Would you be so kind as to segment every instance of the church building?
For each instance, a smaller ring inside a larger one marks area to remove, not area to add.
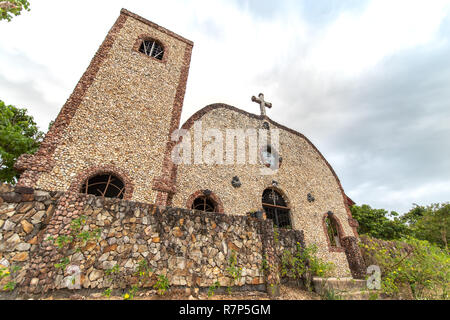
[[[264,110],[271,105],[262,94],[252,99],[262,108],[260,114],[252,114],[235,107],[223,104],[211,104],[198,111],[182,125],[180,121],[193,47],[193,42],[122,8],[121,13],[50,129],[36,154],[21,156],[14,167],[22,173],[18,186],[51,191],[67,191],[182,208],[232,215],[242,215],[263,213],[278,228],[303,230],[306,245],[317,244],[319,257],[336,265],[335,276],[352,276],[341,239],[351,236],[358,238],[356,221],[352,218],[349,206],[354,204],[346,195],[334,170],[315,146],[302,134],[275,122],[267,117]],[[210,143],[204,136],[212,128],[225,141],[229,132],[267,132],[269,139],[264,146],[258,145],[256,155],[250,154],[251,137],[244,138],[245,150],[257,160],[251,163],[226,162],[225,153],[218,156],[220,161],[213,163],[195,161],[195,152],[202,150]],[[192,154],[187,162],[173,163],[174,149],[188,137],[192,139]],[[179,129],[185,134],[182,139],[173,139],[173,133]],[[272,174],[263,174],[274,162],[278,165]]]

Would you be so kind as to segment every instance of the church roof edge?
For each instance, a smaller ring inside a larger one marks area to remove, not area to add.
[[[183,37],[153,22],[123,8],[122,10],[121,8],[121,14],[123,14],[133,18],[156,29],[173,37],[181,41],[182,41],[191,46],[194,46],[194,42]]]
[[[348,199],[354,203],[346,194],[338,177],[334,169],[333,168],[323,155],[311,141],[305,136],[301,133],[293,129],[289,128],[274,121],[267,116],[262,116],[254,114],[248,112],[233,106],[222,103],[217,103],[208,105],[195,113],[183,124],[181,128],[188,130],[193,126],[194,122],[202,118],[206,114],[214,110],[221,108],[227,109],[232,111],[237,112],[249,117],[261,120],[265,120],[273,125],[300,137],[304,139],[319,155],[328,167],[336,180],[343,197],[343,200],[346,207],[349,218],[353,218],[352,217],[349,207],[349,203]],[[354,234],[357,236],[357,233]]]

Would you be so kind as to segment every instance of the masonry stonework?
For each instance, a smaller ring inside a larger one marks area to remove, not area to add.
[[[194,164],[193,158],[190,165],[182,164],[178,166],[176,180],[177,192],[174,196],[173,201],[174,206],[184,207],[194,191],[200,189],[209,189],[221,200],[224,212],[239,215],[244,215],[250,211],[262,208],[261,202],[263,191],[267,188],[271,188],[274,179],[277,183],[277,189],[284,195],[290,209],[293,229],[303,231],[306,244],[315,244],[319,247],[318,254],[321,258],[336,264],[336,276],[350,276],[350,270],[344,248],[329,248],[327,233],[323,228],[323,217],[327,212],[332,211],[342,230],[341,238],[348,236],[356,236],[349,222],[351,214],[346,203],[347,199],[336,175],[325,159],[309,140],[299,133],[278,124],[268,118],[263,118],[224,104],[215,104],[207,107],[193,115],[182,127],[189,130],[191,138],[194,137],[194,121],[201,121],[203,132],[212,128],[220,129],[225,140],[227,129],[262,129],[264,120],[269,122],[272,129],[280,129],[279,146],[278,154],[283,158],[282,164],[277,172],[272,175],[261,175],[260,171],[265,165],[244,163],[246,164],[218,165]],[[234,188],[231,182],[234,176],[238,176],[242,184],[240,188]],[[308,202],[308,193],[313,193],[315,202]],[[204,142],[203,148],[210,142]]]
[[[313,244],[317,245],[319,257],[336,265],[335,276],[362,277],[363,268],[358,247],[357,222],[352,218],[349,208],[351,201],[345,194],[336,173],[314,145],[300,133],[276,123],[264,115],[258,116],[224,104],[211,105],[194,114],[182,127],[194,137],[194,121],[202,121],[203,133],[208,129],[218,129],[225,139],[228,129],[278,129],[280,146],[276,153],[282,157],[282,165],[275,174],[261,175],[262,164],[195,164],[173,164],[171,155],[178,141],[171,141],[172,132],[179,128],[193,45],[191,41],[130,12],[123,10],[58,116],[35,155],[22,155],[14,166],[22,173],[16,188],[1,186],[0,195],[0,264],[7,267],[18,263],[22,268],[16,279],[21,290],[34,293],[65,288],[70,275],[55,266],[64,258],[80,269],[82,288],[103,289],[111,286],[105,271],[118,264],[123,276],[117,287],[129,287],[137,282],[135,273],[141,261],[146,261],[153,269],[150,286],[160,274],[168,275],[171,286],[207,287],[218,281],[224,286],[267,288],[269,293],[276,294],[280,280],[277,270],[282,252]],[[282,196],[290,211],[291,230],[274,230],[273,221],[247,217],[248,212],[262,209],[262,195],[266,188],[275,188]],[[81,187],[88,179],[101,174],[113,174],[123,181],[123,199],[100,198],[80,193]],[[86,216],[86,232],[100,230],[99,239],[76,249],[58,247],[51,239],[68,236],[73,222]],[[331,211],[338,227],[342,247],[331,247],[323,217]],[[164,58],[160,60],[139,52],[141,42],[148,39],[157,40],[164,48]],[[217,214],[190,210],[195,199],[206,194],[215,202]],[[237,255],[238,266],[242,267],[242,278],[235,284],[226,272],[230,257],[234,251]],[[266,263],[274,267],[263,272],[261,267]],[[202,150],[208,143],[192,145]]]

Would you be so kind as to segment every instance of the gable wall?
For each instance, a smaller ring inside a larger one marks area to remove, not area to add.
[[[222,202],[224,212],[228,214],[243,215],[252,210],[262,209],[261,200],[263,191],[272,185],[273,180],[278,181],[278,187],[284,194],[291,210],[291,218],[294,229],[303,230],[306,244],[317,244],[319,248],[319,256],[337,265],[337,276],[349,275],[348,263],[344,252],[331,252],[328,247],[327,238],[324,231],[322,222],[324,214],[330,211],[334,212],[341,224],[344,232],[343,236],[355,236],[353,230],[347,221],[349,217],[340,186],[333,173],[317,151],[305,138],[279,127],[281,149],[278,154],[284,159],[278,172],[274,175],[264,176],[260,174],[261,165],[197,165],[179,165],[177,176],[177,192],[173,200],[173,205],[179,207],[186,207],[190,195],[199,190],[210,189]],[[225,138],[227,128],[261,128],[263,121],[256,116],[248,116],[243,113],[226,108],[214,108],[201,117],[203,130],[210,128],[219,128]],[[231,183],[234,176],[238,176],[242,184],[241,188],[234,188]],[[311,204],[307,199],[308,193],[312,193],[315,199]],[[190,131],[192,138],[195,130],[191,126]],[[271,130],[277,126],[271,123]]]

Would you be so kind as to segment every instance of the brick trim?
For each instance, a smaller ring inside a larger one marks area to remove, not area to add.
[[[224,208],[222,203],[219,197],[213,192],[212,191],[210,195],[207,196],[210,198],[214,201],[216,205],[217,213],[224,213]],[[186,208],[190,210],[191,210],[192,206],[193,203],[195,199],[201,196],[204,196],[204,190],[200,190],[190,195],[186,203]]]
[[[159,31],[164,33],[185,43],[190,46],[193,46],[194,43],[191,41],[161,26],[142,17],[125,9],[121,9],[121,14],[131,17],[143,23],[148,25],[153,28],[159,30]]]
[[[94,176],[104,174],[111,174],[115,175],[123,181],[125,188],[123,199],[126,200],[131,200],[134,189],[134,185],[128,174],[123,170],[110,165],[104,166],[95,166],[88,169],[78,174],[78,175],[72,183],[68,190],[70,192],[76,193],[80,193],[80,189],[86,180]]]
[[[352,218],[350,218],[348,219],[349,225],[353,228],[357,228],[359,227],[359,223],[356,219]]]
[[[177,192],[177,190],[173,184],[172,185],[172,181],[167,178],[155,178],[153,181],[153,190],[158,191],[165,193],[173,194]]]
[[[351,198],[346,195],[347,206],[348,205],[350,207],[356,204]]]
[[[136,52],[143,57],[154,60],[155,61],[160,63],[167,64],[169,52],[168,47],[164,42],[160,40],[149,34],[141,34],[136,40],[134,45],[133,46],[132,51]],[[160,60],[151,56],[149,56],[143,53],[139,50],[142,43],[142,42],[146,40],[150,40],[158,42],[163,48],[164,51],[162,60]]]
[[[264,191],[268,189],[272,189],[274,190],[281,195],[286,204],[287,208],[289,208],[290,211],[291,209],[291,203],[288,196],[286,194],[281,188],[273,186],[272,184],[268,184],[264,189],[261,194],[261,198],[263,195]]]
[[[360,249],[358,245],[358,241],[356,237],[348,236],[342,239],[342,243],[345,250],[346,255],[350,270],[354,279],[365,279],[366,273],[366,266]]]
[[[123,27],[127,19],[127,15],[121,13],[95,55],[86,71],[80,79],[73,92],[62,108],[54,123],[45,137],[37,153],[31,158],[28,156],[21,156],[16,163],[17,168],[24,171],[18,182],[19,186],[35,187],[36,184],[42,172],[50,172],[54,167],[53,155],[77,110],[84,98],[87,91],[94,81],[101,66],[107,57],[120,31]]]
[[[338,218],[334,215],[329,218],[336,224],[338,233],[339,241],[341,245],[341,247],[332,246],[328,233],[328,229],[326,223],[326,218],[328,217],[328,213],[325,213],[322,218],[322,224],[326,239],[327,239],[328,248],[330,252],[345,252],[342,241],[344,237],[344,232],[341,224]]]
[[[269,123],[289,132],[302,138],[318,153],[321,158],[326,164],[336,180],[337,183],[342,195],[342,200],[347,213],[349,219],[353,218],[347,202],[347,195],[346,195],[339,179],[337,175],[332,167],[322,154],[316,147],[307,137],[300,133],[294,130],[280,124],[270,119],[269,117],[256,115],[237,108],[226,104],[220,103],[209,105],[200,110],[193,115],[183,124],[182,129],[189,130],[193,126],[194,122],[202,118],[206,114],[214,110],[222,108],[230,110],[239,113],[251,118],[268,121]],[[172,179],[175,181],[177,172],[176,171],[177,169],[175,165]],[[356,228],[352,228],[354,233],[355,237],[359,238]]]

